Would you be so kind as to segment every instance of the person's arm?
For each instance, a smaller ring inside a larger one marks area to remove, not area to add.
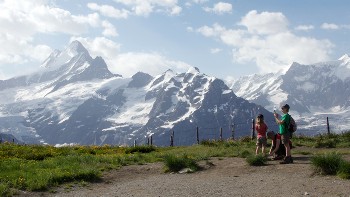
[[[274,145],[274,140],[272,140],[271,147],[269,153],[269,155],[273,155],[271,154],[273,150],[272,150],[275,144]]]
[[[274,114],[274,118],[275,116],[276,123],[281,125],[284,124],[284,120],[278,118],[279,116],[279,114],[275,113]]]
[[[280,140],[278,139],[276,139],[276,144],[275,149],[269,154],[272,155],[278,151],[280,144]]]

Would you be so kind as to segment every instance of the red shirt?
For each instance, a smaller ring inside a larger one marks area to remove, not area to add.
[[[257,131],[257,135],[258,139],[260,137],[266,137],[266,133],[268,129],[267,125],[264,123],[259,124],[261,125],[257,124],[255,126],[255,130]]]
[[[280,140],[281,140],[281,136],[278,132],[275,136],[275,140],[279,139]]]

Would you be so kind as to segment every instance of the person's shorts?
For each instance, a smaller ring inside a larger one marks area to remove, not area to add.
[[[256,145],[260,147],[263,146],[267,146],[267,138],[263,136],[258,138],[257,139]]]
[[[282,144],[289,144],[290,139],[290,135],[287,133],[282,135],[281,134],[281,138]]]

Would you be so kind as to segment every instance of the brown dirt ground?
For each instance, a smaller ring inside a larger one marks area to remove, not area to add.
[[[109,171],[104,174],[102,181],[81,186],[72,184],[56,188],[54,192],[28,192],[19,194],[19,196],[60,196],[77,197],[114,196],[118,197],[131,196],[135,197],[156,196],[192,196],[196,197],[211,196],[294,196],[345,196],[350,197],[350,180],[344,180],[334,176],[327,176],[315,175],[310,164],[310,156],[300,155],[295,155],[293,164],[282,165],[277,161],[268,161],[267,166],[249,166],[243,158],[213,158],[208,161],[199,162],[204,169],[194,173],[181,174],[177,173],[163,173],[163,163],[154,163],[143,165],[139,165],[125,166],[118,170]],[[350,159],[348,155],[346,159]]]

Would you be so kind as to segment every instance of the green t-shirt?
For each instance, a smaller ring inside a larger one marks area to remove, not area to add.
[[[287,112],[287,114],[284,114],[281,119],[284,123],[279,125],[279,133],[282,135],[286,134],[287,132],[288,134],[288,125],[290,121],[290,116]]]

